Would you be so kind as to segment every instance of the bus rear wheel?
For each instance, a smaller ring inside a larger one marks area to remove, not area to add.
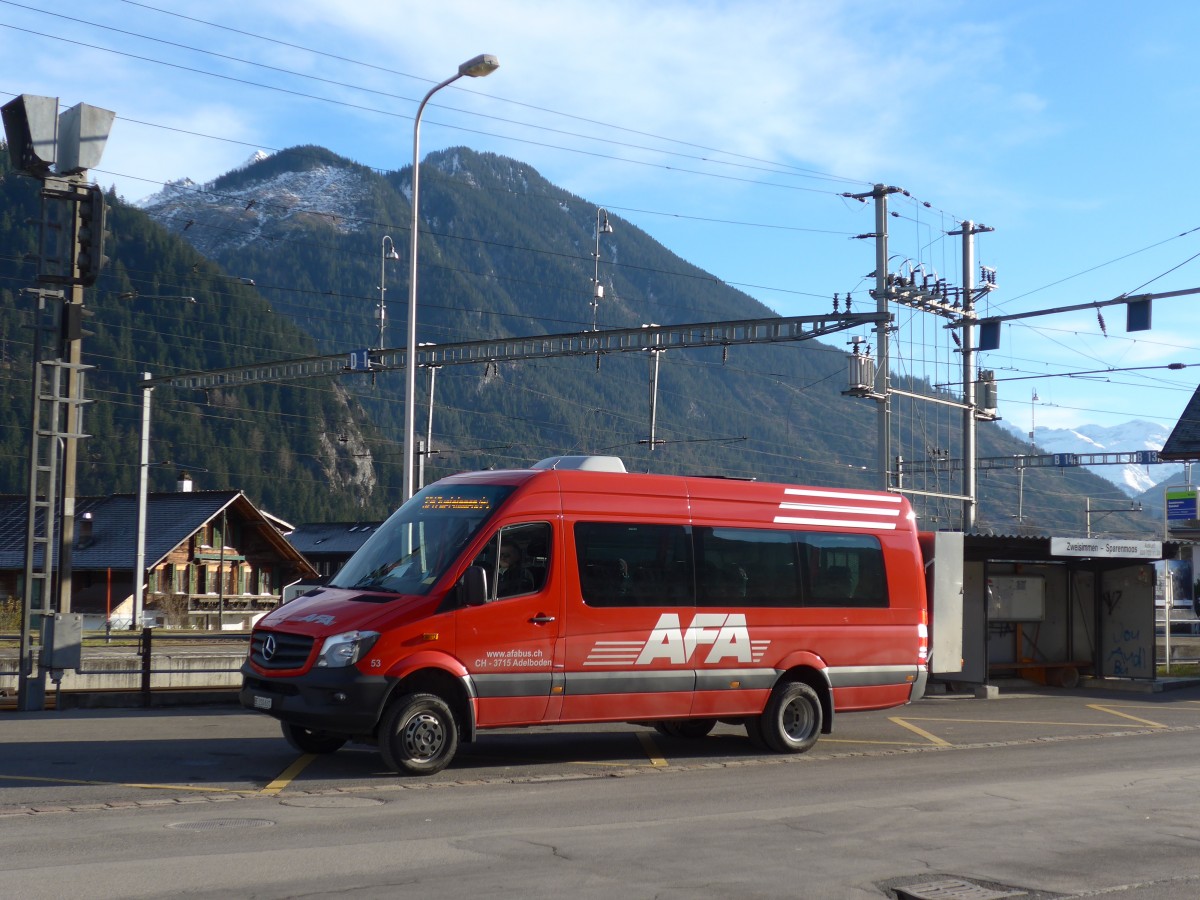
[[[761,716],[747,724],[747,729],[754,743],[761,742],[769,749],[779,753],[797,754],[807,751],[817,742],[822,729],[823,715],[820,700],[813,688],[802,682],[788,682],[775,688]]]
[[[459,740],[458,726],[453,713],[447,703],[436,695],[428,693],[415,693],[402,696],[392,703],[385,714],[380,727],[379,746],[382,757],[387,766],[399,774],[426,775],[441,771],[449,764],[456,752]]]

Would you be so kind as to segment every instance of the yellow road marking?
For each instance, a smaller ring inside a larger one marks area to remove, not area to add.
[[[971,719],[940,718],[921,717],[910,717],[915,721],[947,722],[969,724],[1035,725],[1081,727],[1109,727],[1123,723],[1099,722],[1062,722],[1038,720]],[[1125,718],[1135,718],[1130,715]],[[1093,707],[1097,709],[1103,709],[1100,707]]]
[[[925,738],[936,746],[953,746],[948,742],[924,730],[901,717],[889,717],[889,721],[899,725]]]
[[[668,766],[666,759],[661,756],[661,752],[648,732],[637,732],[636,735],[651,763],[655,767],[664,767]]]
[[[1163,728],[1170,727],[1163,724],[1126,714],[1102,705],[1096,704],[1089,704],[1088,706],[1093,709],[1132,720],[1150,727],[1159,728]]]
[[[316,758],[316,754],[303,754],[276,778],[258,793],[264,796],[275,796],[284,789]]]
[[[0,776],[0,781],[16,781],[35,782],[55,784],[69,784],[91,786],[111,786],[142,789],[152,789],[187,792],[210,793],[231,793],[240,794],[253,792],[249,790],[226,789],[204,786],[197,786],[162,784],[127,783],[104,781],[28,776]]]

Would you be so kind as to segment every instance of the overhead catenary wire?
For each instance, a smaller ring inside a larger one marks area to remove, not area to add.
[[[916,355],[915,351],[912,355],[915,357]]]

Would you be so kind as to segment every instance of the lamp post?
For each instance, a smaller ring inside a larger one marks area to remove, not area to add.
[[[139,467],[135,525],[135,557],[133,569],[133,588],[130,630],[139,630],[144,623],[146,583],[146,551],[148,488],[149,469],[154,466],[173,466],[177,464],[169,460],[151,463],[149,459],[153,384],[151,372],[142,372],[142,401]],[[204,467],[188,466],[191,471],[208,472]]]
[[[419,139],[422,114],[430,98],[438,91],[464,76],[473,77],[487,76],[499,66],[498,58],[489,54],[481,54],[459,65],[457,74],[432,87],[421,101],[414,120],[413,141],[411,245],[405,369],[405,394],[403,500],[407,501],[413,495],[415,410],[415,374],[417,351],[416,333],[417,267],[419,213]]]
[[[600,282],[598,273],[600,236],[605,233],[611,234],[613,230],[608,218],[606,209],[598,208],[596,215],[595,250],[594,254],[595,264],[592,305],[593,313],[593,331],[598,330],[597,323],[598,306],[599,300],[603,298],[603,288]]]
[[[151,397],[154,386],[144,383],[142,389],[142,411],[136,521],[135,557],[133,576],[133,599],[131,615],[130,630],[136,630],[140,627],[144,611],[145,594],[144,590],[145,552],[149,458],[149,444],[151,420]],[[142,374],[143,382],[148,382],[152,376],[148,371]]]
[[[387,259],[399,260],[400,256],[396,250],[393,240],[390,235],[386,235],[382,238],[381,247],[381,261],[379,317],[379,338],[378,349],[385,349],[386,307],[385,297],[386,289],[386,263]]]

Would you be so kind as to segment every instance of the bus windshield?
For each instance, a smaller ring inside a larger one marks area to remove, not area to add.
[[[414,595],[426,594],[514,489],[512,485],[444,485],[434,484],[418,493],[391,516],[330,581],[331,587]]]

